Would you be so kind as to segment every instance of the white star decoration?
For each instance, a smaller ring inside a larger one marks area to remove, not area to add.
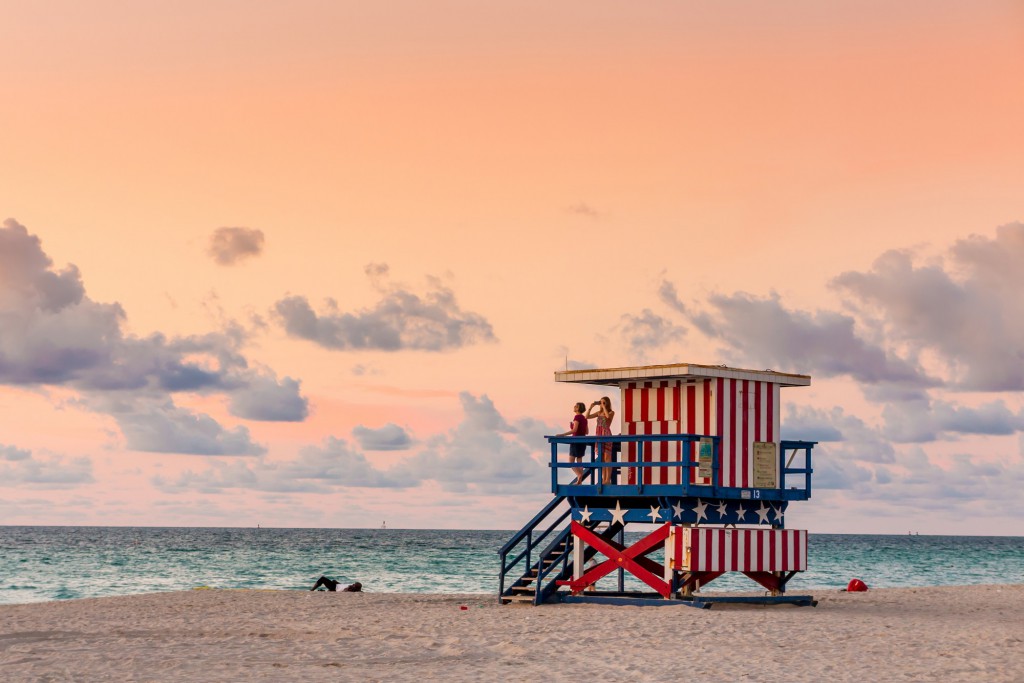
[[[659,523],[661,515],[660,508],[655,506],[651,506],[651,512],[647,516],[651,517],[653,523]]]
[[[728,506],[725,501],[721,501],[717,507],[717,512],[720,518],[724,518],[727,514]]]
[[[759,523],[764,524],[768,522],[768,515],[770,511],[770,508],[765,506],[766,505],[762,502],[759,509],[755,511],[759,518]]]
[[[682,518],[682,514],[684,510],[679,501],[676,501],[676,503],[672,505],[673,514],[673,518]]]
[[[746,510],[742,504],[737,504],[736,514],[737,520],[741,521],[745,519]]]
[[[612,516],[612,523],[618,522],[620,524],[625,525],[624,514],[628,511],[622,509],[619,500],[616,500],[616,505],[614,510],[608,509]]]
[[[587,505],[580,513],[580,522],[585,523],[589,523],[592,513],[589,509]]]
[[[706,509],[709,505],[703,502],[698,497],[697,501],[697,505],[691,510],[697,515],[696,523],[699,523],[703,519],[707,520]]]

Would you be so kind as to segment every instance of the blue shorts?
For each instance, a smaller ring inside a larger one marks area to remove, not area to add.
[[[583,458],[586,453],[587,444],[581,443],[574,443],[570,444],[569,455],[573,458]]]

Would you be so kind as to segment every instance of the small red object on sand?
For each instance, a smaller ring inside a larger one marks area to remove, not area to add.
[[[468,610],[468,607],[464,605],[462,605],[461,607],[460,605],[460,610]]]
[[[850,580],[846,590],[849,592],[865,592],[868,590],[868,586],[861,580],[856,578]]]

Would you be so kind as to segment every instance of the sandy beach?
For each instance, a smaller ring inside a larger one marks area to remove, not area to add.
[[[554,680],[821,681],[1024,681],[1024,585],[881,589],[862,594],[817,591],[817,608],[774,607],[695,609],[680,606],[651,608],[593,605],[499,606],[491,596],[205,590],[0,607],[0,669],[4,681],[274,681]]]

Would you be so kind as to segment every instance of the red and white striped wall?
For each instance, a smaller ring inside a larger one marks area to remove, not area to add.
[[[664,441],[660,442],[645,443],[643,450],[645,462],[680,462],[682,443]],[[623,424],[624,433],[630,435],[667,434],[679,434],[679,422],[674,420],[655,422],[627,422]],[[680,484],[682,467],[665,467],[663,468],[642,468],[644,485],[655,484]],[[623,452],[628,462],[637,462],[639,447],[638,443],[627,443]],[[638,470],[630,467],[627,471],[627,483],[635,486]]]
[[[691,527],[674,526],[671,532],[668,546],[671,550],[671,557],[666,557],[666,562],[684,571],[805,571],[807,567],[807,531],[786,529],[746,529]]]
[[[625,383],[622,387],[623,422],[658,422],[679,420],[680,381],[674,380],[665,380],[663,381],[633,382]]]
[[[780,413],[779,408],[779,385],[774,383],[723,378],[715,378],[709,382],[714,384],[715,422],[715,435],[721,436],[721,466],[720,485],[731,487],[750,487],[753,483],[753,445],[754,441],[779,442]]]
[[[622,384],[623,434],[659,434],[684,433],[721,436],[721,463],[718,485],[732,487],[750,487],[753,483],[753,444],[758,441],[779,443],[780,420],[779,385],[771,382],[725,378],[713,378],[691,384],[675,381],[629,382]],[[645,473],[645,483],[678,483],[679,471],[674,468],[655,468],[655,474]],[[645,459],[651,461],[680,460],[680,448],[674,445],[663,448],[653,447]],[[627,461],[635,461],[637,450],[634,443],[625,448]],[[691,483],[703,483],[696,480],[696,470],[691,470]],[[631,470],[629,480],[635,484],[635,470]]]

